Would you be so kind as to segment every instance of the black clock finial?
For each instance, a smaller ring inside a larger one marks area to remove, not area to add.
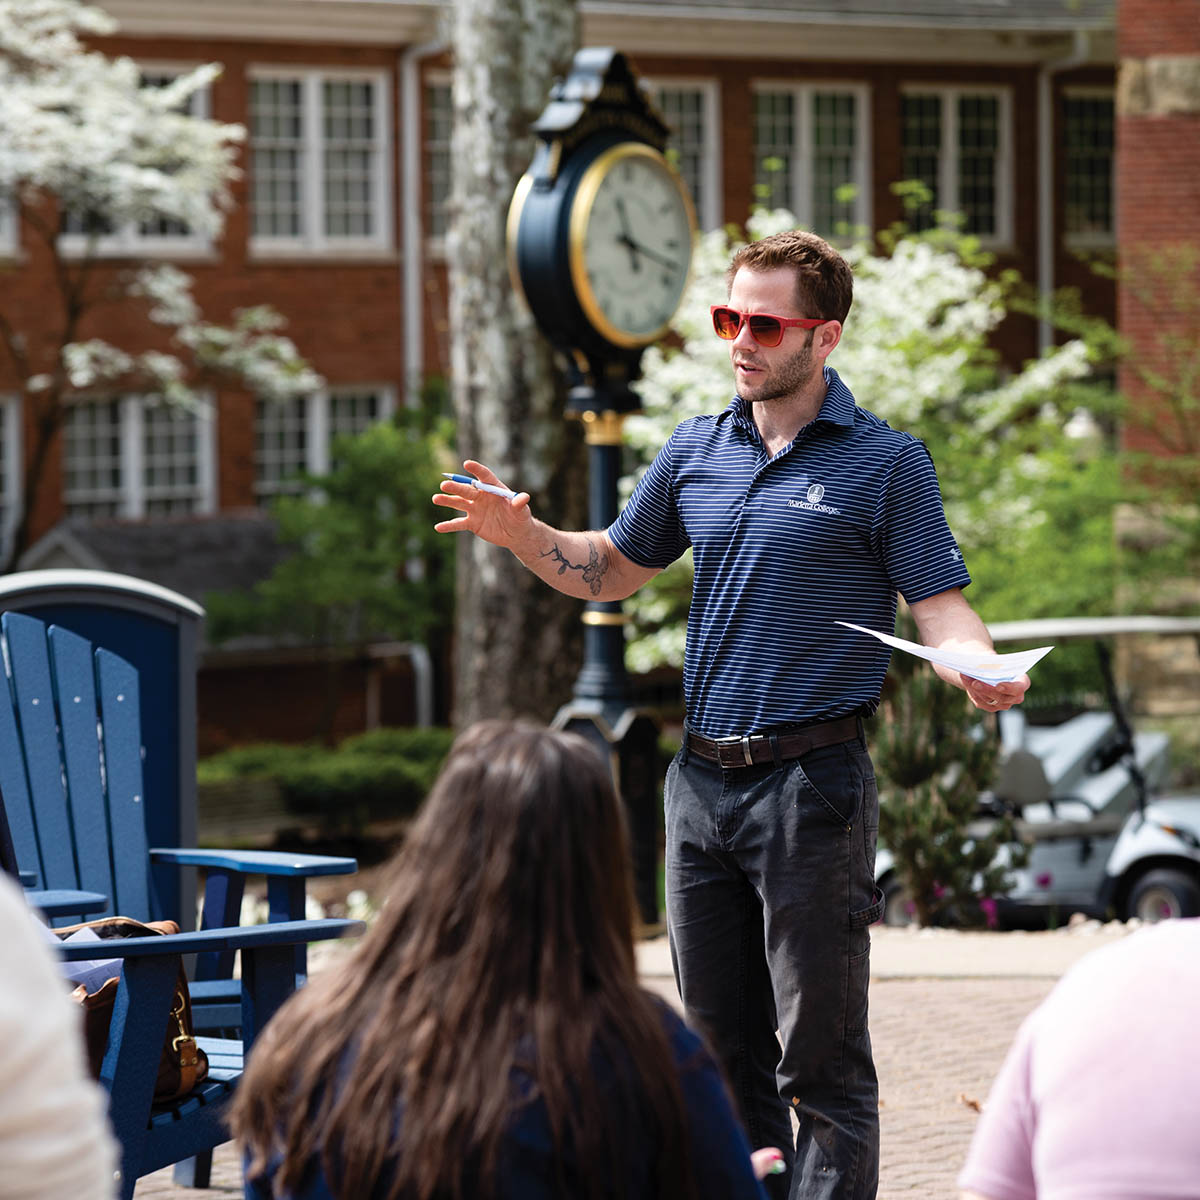
[[[587,47],[577,51],[567,77],[554,85],[547,105],[531,129],[546,142],[562,142],[560,154],[568,152],[583,139],[602,130],[617,131],[632,139],[643,141],[662,152],[666,145],[670,129],[643,90],[626,55],[610,47]]]

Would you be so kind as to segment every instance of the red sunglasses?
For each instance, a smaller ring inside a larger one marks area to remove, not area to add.
[[[777,347],[781,343],[786,327],[797,327],[811,329],[828,322],[829,319],[803,318],[790,318],[761,313],[745,313],[727,306],[715,305],[710,308],[714,329],[718,337],[730,341],[735,340],[744,324],[748,325],[751,336],[755,342],[764,347],[771,348]]]

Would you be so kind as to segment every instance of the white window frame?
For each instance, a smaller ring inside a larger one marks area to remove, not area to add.
[[[376,392],[379,397],[379,410],[372,425],[390,419],[397,409],[396,389],[391,385],[364,383],[352,385],[348,384],[319,390],[303,397],[305,438],[305,463],[297,470],[313,475],[324,475],[330,471],[332,444],[330,413],[330,399],[340,393],[355,393]],[[254,488],[256,503],[261,506],[268,504],[279,495],[297,494],[303,489],[290,481],[290,477],[265,482],[260,479],[256,428],[255,433],[255,473]]]
[[[988,96],[998,99],[998,147],[996,155],[996,231],[990,235],[977,234],[981,246],[993,249],[1012,248],[1014,233],[1014,170],[1012,96],[1010,87],[993,85],[957,85],[906,83],[900,88],[903,95],[937,95],[941,102],[941,144],[939,150],[939,209],[949,212],[959,212],[958,167],[958,99],[969,96]]]
[[[835,241],[851,241],[859,232],[872,230],[872,130],[871,90],[868,84],[834,79],[807,81],[799,84],[777,79],[754,80],[752,87],[754,93],[786,93],[792,95],[795,121],[790,181],[796,219],[807,228],[813,228],[813,162],[815,149],[813,133],[812,99],[815,94],[835,93],[853,95],[856,104],[855,119],[856,146],[853,158],[857,190],[854,205],[853,228],[846,237],[834,236]],[[830,237],[830,231],[816,230],[823,236]]]
[[[452,71],[435,69],[425,72],[421,82],[421,108],[419,134],[421,147],[421,164],[422,178],[427,181],[428,189],[422,193],[420,220],[427,252],[434,257],[445,256],[444,235],[435,232],[430,218],[440,205],[448,209],[451,196],[449,188],[441,199],[434,194],[430,167],[432,143],[428,137],[431,90],[436,87],[450,89],[451,119],[453,115]],[[448,141],[445,148],[452,158],[452,149]]]
[[[721,132],[720,93],[718,81],[710,78],[665,76],[643,82],[643,88],[656,110],[662,112],[657,98],[660,90],[679,91],[695,91],[700,93],[702,116],[704,124],[699,183],[701,194],[699,198],[693,196],[699,230],[706,231],[720,228],[724,222],[723,173],[721,150]],[[673,133],[669,139],[668,146],[673,140]]]
[[[302,136],[301,233],[296,236],[249,234],[249,250],[253,257],[336,256],[377,255],[394,249],[392,173],[391,79],[386,71],[366,68],[299,65],[254,65],[248,69],[249,84],[266,80],[300,81],[301,87]],[[371,207],[376,216],[376,234],[366,237],[337,237],[326,234],[323,159],[324,142],[322,96],[323,84],[332,81],[372,82],[374,86],[373,116],[376,130],[374,163],[371,175]],[[248,174],[253,172],[253,130],[247,150]],[[253,188],[246,199],[253,227]]]
[[[1063,115],[1063,141],[1060,149],[1063,163],[1063,234],[1065,246],[1071,249],[1110,249],[1115,245],[1117,224],[1116,151],[1116,100],[1114,88],[1100,85],[1065,85],[1062,90],[1064,106]],[[1114,138],[1110,169],[1111,227],[1107,232],[1095,231],[1072,232],[1066,231],[1065,220],[1066,165],[1067,149],[1065,138],[1065,102],[1070,99],[1106,99],[1114,104]]]
[[[97,397],[95,403],[109,403],[115,399],[119,406],[119,430],[120,446],[119,469],[120,480],[114,496],[118,517],[132,519],[158,519],[160,514],[148,513],[148,499],[146,489],[145,414],[148,409],[164,407],[154,395],[134,394],[111,398]],[[196,424],[197,494],[194,505],[187,511],[193,514],[210,514],[217,511],[217,411],[212,396],[202,396],[202,409],[180,415],[192,417]],[[72,503],[88,504],[88,498],[74,500],[68,495],[65,480],[68,465],[64,462],[63,504],[69,514]]]
[[[0,520],[0,545],[6,552],[11,543],[20,514],[23,466],[22,402],[19,396],[0,393],[0,435],[3,439],[2,447],[4,474],[3,492],[0,496],[3,511]]]
[[[58,245],[63,256],[78,258],[91,252],[104,257],[169,258],[197,259],[211,257],[214,249],[211,238],[198,232],[166,236],[149,235],[142,232],[137,221],[130,221],[111,233],[93,237],[85,233],[65,232],[59,234]],[[198,65],[175,62],[138,62],[139,73],[144,77],[180,77]],[[206,85],[194,91],[189,101],[189,112],[193,117],[208,119],[211,112],[211,89]]]

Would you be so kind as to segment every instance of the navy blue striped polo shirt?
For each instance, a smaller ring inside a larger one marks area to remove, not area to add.
[[[911,604],[971,580],[946,521],[934,465],[923,443],[860,407],[834,369],[825,367],[827,392],[818,416],[770,460],[746,404],[739,396],[719,415],[696,416],[681,423],[660,451],[608,533],[621,553],[640,566],[664,568],[692,546],[695,572],[685,651],[684,689],[689,727],[707,737],[723,737],[876,709],[891,650],[873,638],[834,623],[840,619],[888,633],[894,630],[898,592]]]

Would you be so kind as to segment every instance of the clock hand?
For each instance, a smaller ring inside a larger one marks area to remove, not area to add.
[[[665,267],[675,269],[679,266],[678,262],[663,255],[627,237],[620,239],[630,246],[630,248]]]
[[[616,211],[621,227],[621,231],[617,238],[618,242],[626,246],[629,252],[631,270],[636,273],[640,271],[640,260],[638,256],[639,248],[632,238],[623,198],[616,197]]]

